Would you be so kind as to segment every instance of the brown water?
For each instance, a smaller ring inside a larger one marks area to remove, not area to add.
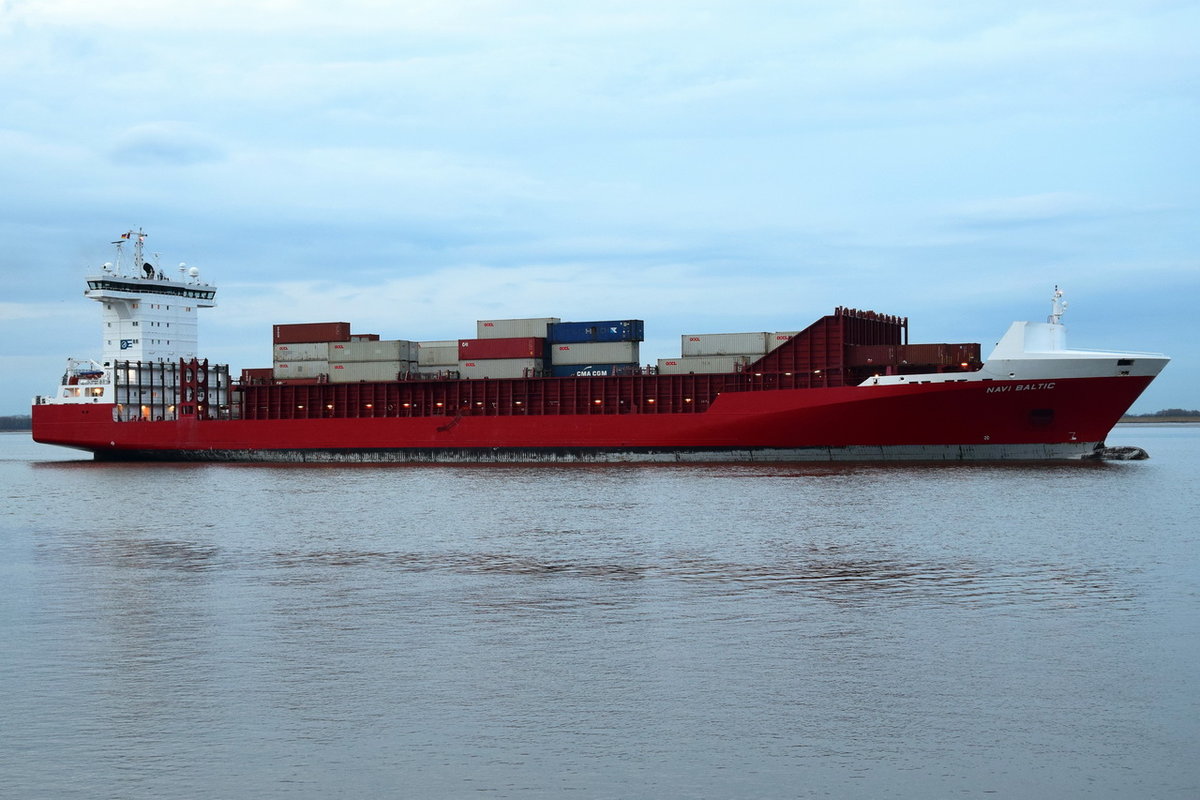
[[[0,435],[0,787],[13,798],[579,797],[748,798],[837,797],[1192,798],[1200,796],[1200,560],[1197,529],[1200,427],[1132,426],[1118,429],[1109,444],[1141,444],[1153,454],[1148,462],[1083,465],[455,467],[100,464],[32,443],[25,434]]]

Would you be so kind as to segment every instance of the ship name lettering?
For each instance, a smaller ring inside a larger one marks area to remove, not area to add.
[[[986,393],[1002,393],[1012,391],[1051,390],[1055,388],[1056,382],[1044,382],[1042,383],[1034,383],[987,387]]]

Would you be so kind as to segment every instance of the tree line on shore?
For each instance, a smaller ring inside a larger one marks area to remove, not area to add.
[[[1151,419],[1167,417],[1179,417],[1196,418],[1200,419],[1200,410],[1193,409],[1169,408],[1146,414],[1126,414],[1124,418],[1139,419]]]

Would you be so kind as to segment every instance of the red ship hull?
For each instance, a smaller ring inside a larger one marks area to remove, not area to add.
[[[84,449],[103,459],[262,461],[477,461],[928,460],[1064,459],[1088,457],[1153,378],[1123,376],[1061,379],[1048,382],[966,381],[918,385],[862,386],[720,393],[706,410],[693,413],[617,413],[485,416],[461,415],[309,419],[204,419],[190,417],[161,421],[113,421],[113,405],[38,405],[33,408],[34,438],[40,442]]]

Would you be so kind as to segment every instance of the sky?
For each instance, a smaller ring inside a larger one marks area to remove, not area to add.
[[[0,298],[0,415],[26,414],[33,395],[53,392],[67,358],[100,354],[100,306],[82,296],[84,277],[115,256],[109,242],[139,226],[164,267],[187,262],[218,288],[218,307],[200,312],[200,354],[234,369],[271,365],[271,324],[338,320],[386,338],[429,340],[472,336],[477,318],[645,319],[643,362],[679,354],[679,334],[801,329],[840,304],[909,317],[912,342],[981,342],[986,354],[1013,320],[1045,319],[1056,284],[1066,292],[1069,346],[1167,353],[1174,360],[1133,409],[1200,408],[1200,47],[1200,3],[1168,0],[727,2],[705,0],[571,3],[446,0],[216,0],[146,4],[138,0],[0,0],[0,270],[9,289]]]

